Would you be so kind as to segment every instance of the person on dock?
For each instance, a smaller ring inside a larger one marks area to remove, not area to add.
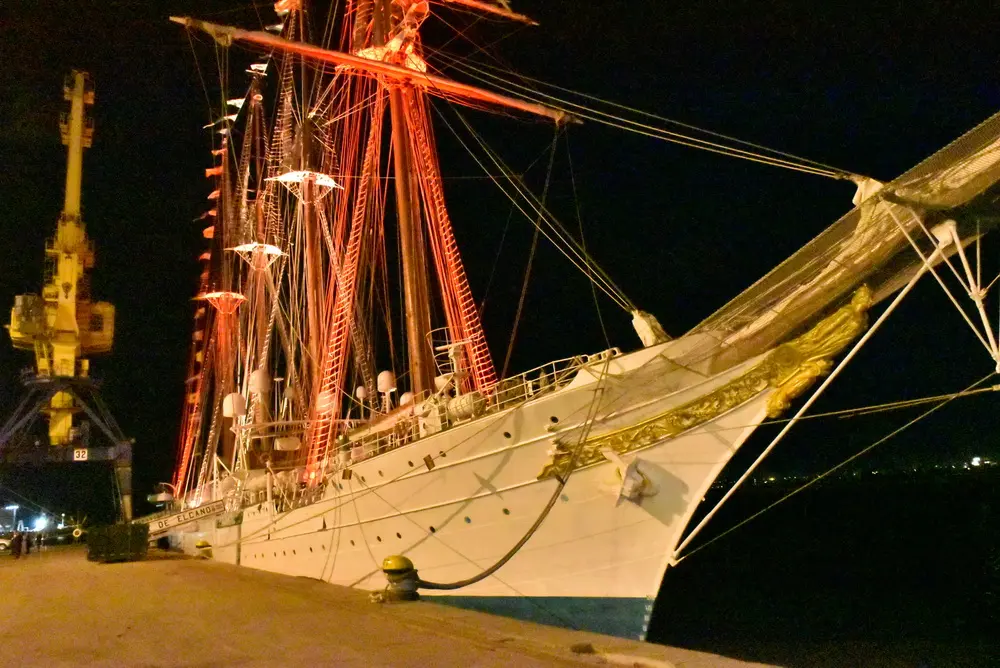
[[[31,552],[31,546],[33,541],[33,537],[28,534],[22,534],[22,540],[25,557]]]
[[[19,559],[21,555],[23,540],[23,534],[20,532],[15,532],[12,538],[10,547],[12,555],[15,559]]]

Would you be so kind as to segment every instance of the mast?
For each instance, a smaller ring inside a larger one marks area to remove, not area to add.
[[[315,176],[309,163],[308,153],[311,149],[311,124],[307,119],[303,119],[300,128],[302,139],[302,156],[299,168],[306,173],[301,185],[302,224],[304,229],[305,243],[306,303],[308,334],[306,343],[309,357],[308,372],[309,386],[313,387],[318,383],[321,363],[320,348],[323,340],[321,321],[321,310],[323,287],[322,259],[315,215]]]
[[[314,125],[310,117],[311,79],[308,63],[304,59],[301,63],[300,83],[301,117],[297,130],[296,147],[299,152],[299,162],[293,168],[299,170],[303,175],[299,197],[305,242],[305,261],[306,283],[305,288],[308,334],[306,341],[309,360],[308,368],[309,388],[315,387],[319,383],[322,363],[320,350],[323,343],[322,309],[324,289],[324,273],[322,269],[322,257],[316,211],[316,174],[321,168],[319,164],[314,164]],[[300,39],[308,40],[305,8],[300,5],[291,14],[297,18]]]
[[[410,154],[409,130],[404,106],[405,84],[398,83],[390,88],[389,95],[397,213],[402,262],[407,340],[411,391],[416,395],[433,389],[434,366],[430,348],[425,339],[431,328],[428,287],[426,282],[427,268],[421,233],[419,197]],[[391,15],[390,0],[379,0],[374,16],[374,36],[376,46],[385,46],[388,23]]]
[[[498,93],[459,82],[430,73],[391,63],[289,40],[259,31],[249,31],[186,17],[170,17],[171,21],[189,28],[196,28],[207,33],[223,45],[228,46],[236,39],[295,54],[314,60],[348,67],[376,75],[383,75],[387,81],[404,82],[438,96],[452,96],[459,101],[482,103],[516,110],[532,115],[549,118],[557,123],[580,123],[580,119],[565,110]]]
[[[351,348],[367,387],[371,374],[365,370],[367,340],[357,321],[367,277],[387,280],[391,271],[385,266],[386,212],[388,182],[379,177],[383,147],[393,151],[392,170],[403,305],[389,305],[388,295],[368,296],[390,311],[403,311],[408,388],[416,396],[434,392],[437,363],[429,336],[433,330],[432,303],[440,305],[446,339],[452,348],[456,394],[476,392],[488,398],[496,384],[495,371],[447,213],[427,97],[435,96],[480,109],[484,106],[526,113],[560,123],[576,121],[564,111],[430,74],[422,56],[419,28],[429,14],[427,3],[419,0],[358,0],[352,26],[345,27],[343,52],[294,40],[305,35],[304,10],[299,2],[281,3],[288,12],[280,37],[184,18],[172,18],[176,23],[206,31],[226,47],[238,39],[302,58],[300,64],[286,58],[281,65],[281,91],[297,86],[302,116],[293,113],[293,93],[283,91],[269,156],[282,166],[265,180],[281,182],[298,200],[297,209],[288,219],[296,238],[288,298],[297,300],[290,329],[306,350],[290,354],[289,377],[295,371],[304,397],[307,477],[312,480],[348,424],[343,418]],[[324,75],[311,70],[317,65],[328,73],[330,62],[343,83],[334,89],[315,85]],[[389,354],[399,352],[386,314]],[[283,314],[278,310],[272,325],[282,333]],[[389,137],[382,134],[384,120],[393,123]],[[320,201],[331,191],[336,193],[327,204]]]

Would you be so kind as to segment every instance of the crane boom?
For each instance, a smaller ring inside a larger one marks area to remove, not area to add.
[[[46,241],[44,281],[41,295],[17,295],[8,330],[15,348],[35,351],[36,376],[78,378],[89,376],[89,361],[82,355],[108,352],[112,348],[114,327],[114,307],[109,302],[91,302],[88,272],[94,267],[94,249],[82,220],[81,196],[83,151],[92,145],[93,124],[86,111],[94,102],[93,87],[86,72],[73,71],[66,81],[63,94],[70,105],[69,114],[64,114],[60,124],[63,143],[67,146],[67,168],[64,206],[54,236]],[[73,416],[79,409],[68,392],[57,392],[47,407],[50,445],[65,446],[75,443],[76,435],[73,426]]]
[[[53,237],[46,241],[42,294],[16,295],[8,327],[14,348],[34,351],[36,372],[22,377],[28,394],[0,429],[0,461],[18,461],[15,451],[22,446],[38,415],[47,415],[49,443],[44,459],[55,462],[113,460],[118,517],[130,522],[132,514],[131,468],[133,439],[127,439],[99,396],[97,385],[89,378],[89,361],[84,355],[110,352],[113,341],[115,308],[108,302],[91,302],[89,274],[95,263],[94,250],[83,223],[81,202],[83,151],[92,145],[93,124],[86,111],[94,102],[93,87],[86,72],[74,70],[67,78],[63,93],[71,108],[60,121],[63,144],[67,146],[67,167],[64,206]],[[108,447],[91,447],[89,426],[96,425],[111,443]],[[74,416],[82,412],[90,421],[74,427]],[[33,452],[19,452],[30,460]]]

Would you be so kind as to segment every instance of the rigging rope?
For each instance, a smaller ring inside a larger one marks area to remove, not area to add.
[[[586,252],[586,249],[582,217],[573,167],[572,157],[569,145],[569,138],[567,134],[566,143],[566,150],[572,191],[579,231],[581,248]],[[594,282],[591,279],[591,290],[598,321],[606,344],[608,348],[612,347],[607,329],[600,306]]]
[[[497,178],[491,177],[497,187],[504,193],[523,215],[534,223],[535,219],[521,204],[528,206],[548,228],[537,227],[541,233],[578,269],[600,288],[606,295],[627,312],[635,310],[634,306],[625,294],[610,278],[607,274],[579,245],[547,210],[538,204],[537,200],[521,180],[485,143],[462,116],[456,110],[456,115],[473,138],[486,153],[496,168],[506,175],[506,181],[522,199],[516,199]],[[439,116],[461,145],[488,175],[491,171],[485,166],[479,156],[475,154],[447,120],[438,112]]]
[[[540,221],[535,223],[525,272],[519,299],[500,377],[506,378],[510,363],[526,297],[538,241]],[[551,145],[548,167],[540,201],[544,204],[547,199],[548,190],[550,186],[560,128],[556,126]]]
[[[0,489],[6,490],[10,494],[20,499],[24,503],[41,511],[45,514],[55,516],[57,514],[47,508],[18,492],[12,488],[0,482]]]
[[[967,397],[990,392],[1000,392],[1000,385],[994,385],[990,387],[943,394],[926,397],[889,402],[801,416],[798,421],[804,421],[818,418],[833,417],[847,418],[868,415],[914,407],[929,403]],[[791,421],[795,418],[772,419],[767,423],[773,425]]]
[[[453,590],[474,584],[493,574],[509,561],[528,541],[542,524],[555,504],[573,473],[578,456],[587,440],[594,423],[601,398],[607,386],[607,381],[610,376],[607,372],[611,361],[611,356],[607,355],[604,361],[604,365],[599,376],[578,440],[567,463],[567,472],[564,477],[556,476],[558,483],[546,505],[536,520],[518,542],[494,564],[472,577],[449,583],[440,583],[418,580],[418,584],[421,588],[436,590]]]
[[[497,250],[486,285],[483,291],[483,295],[479,305],[479,316],[482,320],[485,311],[490,291],[494,280],[506,237],[509,230],[511,221],[513,217],[514,207],[512,206],[508,214],[498,246]]]
[[[209,122],[214,121],[212,111],[211,97],[208,90],[198,59],[197,52],[194,46],[191,30],[186,30],[185,32],[188,38],[189,45],[191,49],[197,73],[205,96],[208,109],[208,114],[207,114]]]
[[[903,425],[812,479],[769,505],[690,551],[685,555],[673,561],[674,566],[752,521],[787,500],[822,480],[851,462],[863,456],[872,450],[945,406],[955,399],[984,391],[995,391],[999,386],[977,390],[973,389],[996,374],[990,373],[972,384],[963,391],[949,395],[940,395],[947,398]]]
[[[483,66],[505,74],[515,75],[521,80],[541,85],[616,108],[721,139],[745,146],[769,152],[801,163],[815,166],[833,172],[838,172],[846,175],[850,172],[810,159],[724,134],[643,110],[564,87],[542,80],[530,77],[506,68],[502,68],[488,63],[478,63]],[[540,95],[545,95],[541,91],[524,86],[526,90],[533,91]],[[441,54],[454,61],[465,62],[447,54]],[[553,100],[561,101],[559,97],[549,96]],[[472,68],[471,64],[467,66]]]
[[[508,582],[499,577],[494,572],[493,577],[501,584],[532,605],[559,620],[569,628],[575,630],[579,630],[575,622],[556,611],[540,603],[533,597],[529,597]],[[374,488],[361,481],[360,486],[366,491],[374,495],[400,516],[423,531],[423,526],[378,492]],[[446,548],[477,568],[481,566],[471,558],[443,540],[438,541]],[[361,578],[352,582],[348,586],[352,588],[357,586],[375,572],[381,571],[381,565],[368,550],[377,570],[370,572]]]
[[[855,175],[851,172],[827,166],[815,161],[704,129],[660,116],[603,100],[585,94],[568,91],[577,95],[692,130],[759,150],[754,151],[732,147],[721,143],[658,127],[592,108],[547,94],[527,86],[510,81],[460,59],[444,54],[440,54],[452,66],[473,78],[511,94],[528,98],[532,101],[547,104],[583,119],[658,139],[731,157],[836,179],[848,179]],[[782,157],[775,157],[758,151],[766,151]]]

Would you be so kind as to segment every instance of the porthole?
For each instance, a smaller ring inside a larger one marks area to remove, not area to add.
[[[470,524],[471,522],[471,518],[467,516],[464,519],[465,523]]]
[[[510,515],[510,510],[507,508],[503,508],[502,511],[504,515]]]
[[[408,461],[407,464],[408,462],[409,467],[413,467],[414,465],[412,461]]]
[[[559,418],[555,416],[550,416],[550,422],[554,424],[559,422]]]
[[[287,556],[286,550],[285,552],[284,549],[282,553],[284,555],[282,556]]]
[[[273,554],[274,554],[274,557],[278,556],[277,555],[275,551]]]
[[[435,533],[436,531],[435,527],[434,526],[430,526],[429,529],[431,533]]]
[[[398,539],[401,539],[401,533],[397,532],[396,535]]]
[[[380,536],[377,536],[377,540],[378,542],[382,542],[382,540]]]
[[[378,470],[378,473],[380,477],[384,477],[383,472],[382,470]]]
[[[321,545],[321,549],[324,551],[326,550],[326,546],[325,545]]]
[[[297,551],[293,549],[293,556],[296,555],[297,555]]]
[[[504,438],[510,439],[512,436],[510,432],[506,431],[503,433]]]
[[[439,451],[439,456],[440,458],[444,458],[448,455],[443,451]]]
[[[360,479],[363,484],[366,481],[364,476],[360,476]]]
[[[351,540],[350,541],[351,546],[355,546],[355,542],[353,539]]]
[[[310,545],[309,549],[310,553],[313,553],[313,549]]]

